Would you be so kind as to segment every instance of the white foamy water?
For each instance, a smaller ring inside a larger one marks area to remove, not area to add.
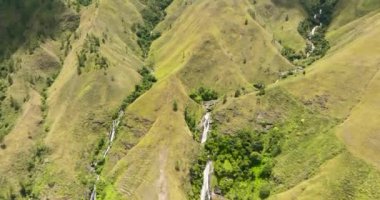
[[[210,113],[206,113],[202,120],[203,131],[202,133],[201,142],[202,144],[206,142],[207,140],[208,133],[210,129],[211,119],[211,115]]]
[[[201,196],[200,199],[203,200],[210,200],[211,198],[211,194],[210,179],[212,171],[212,161],[208,161],[205,170],[204,168],[203,177],[203,183],[201,192]]]

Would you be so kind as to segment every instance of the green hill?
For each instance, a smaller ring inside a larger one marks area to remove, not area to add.
[[[213,160],[213,171],[210,182],[212,199],[380,199],[380,162],[376,154],[380,151],[379,120],[379,61],[380,5],[376,0],[347,1],[297,0],[220,0],[216,1],[184,0],[136,0],[50,1],[34,0],[30,1],[0,1],[0,58],[0,199],[90,199],[96,185],[96,199],[199,199],[206,161]],[[201,145],[202,120],[209,103],[212,122],[207,142]]]

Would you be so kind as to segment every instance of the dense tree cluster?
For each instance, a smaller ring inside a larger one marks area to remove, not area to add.
[[[137,41],[143,53],[144,58],[147,56],[152,42],[159,37],[160,37],[160,33],[153,31],[155,27],[159,22],[163,20],[166,15],[165,9],[171,4],[172,0],[139,0],[146,5],[144,9],[141,12],[142,17],[144,22],[143,24],[136,24],[133,26],[133,30],[136,34],[138,38]]]
[[[311,45],[307,45],[305,52],[311,52],[310,56],[319,57],[324,56],[330,47],[329,42],[325,39],[325,35],[326,29],[331,22],[334,9],[338,1],[339,0],[299,0],[307,12],[309,16],[298,25],[298,31],[303,37],[308,39],[314,46],[313,52],[311,49]],[[283,56],[287,58],[292,62],[297,60],[306,59],[306,54],[302,52],[298,52],[288,47],[284,47],[281,52]],[[312,29],[318,25],[318,28],[314,35],[310,35]]]
[[[281,149],[280,143],[281,137],[278,131],[271,131],[267,133],[260,133],[255,131],[243,130],[231,135],[213,132],[207,142],[203,151],[193,165],[190,172],[192,187],[190,195],[193,199],[197,199],[201,190],[203,175],[203,171],[206,164],[207,160],[212,160],[214,164],[213,180],[214,191],[230,199],[255,199],[255,191],[257,190],[258,195],[262,198],[269,196],[270,188],[271,175],[273,164],[273,158],[280,153]]]
[[[198,103],[199,103],[203,101],[209,101],[218,99],[218,93],[214,90],[208,88],[202,87],[200,87],[199,89],[190,94],[190,98],[191,98]]]

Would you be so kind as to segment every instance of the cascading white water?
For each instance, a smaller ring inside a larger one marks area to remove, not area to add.
[[[201,200],[210,200],[211,198],[210,178],[212,170],[212,161],[208,161],[204,170],[203,175],[203,183],[201,193]]]
[[[116,130],[120,123],[120,121],[125,112],[121,111],[120,111],[118,116],[117,119],[113,120],[112,123],[111,130],[109,136],[109,140],[107,148],[103,154],[103,158],[105,158],[108,154],[116,135]],[[92,191],[91,193],[90,200],[96,200],[96,184],[100,177],[101,176],[97,175],[97,178]]]
[[[90,199],[91,200],[96,200],[96,184],[94,184],[94,187],[91,194]],[[99,179],[100,177],[98,174],[97,176],[96,183]]]
[[[96,186],[95,184],[92,192],[91,195],[90,200],[96,200]]]
[[[210,178],[212,171],[212,161],[208,161],[204,170],[203,175],[203,182],[201,192],[201,197],[200,195],[201,200],[209,200],[211,199],[211,195]],[[207,137],[210,130],[211,120],[211,115],[208,111],[203,118],[202,121],[203,131],[201,141],[202,144],[206,142],[207,141]]]
[[[313,28],[311,32],[311,36],[314,36],[316,31],[319,27],[320,26],[317,26],[313,27]]]
[[[309,35],[309,40],[308,40],[311,45],[311,48],[309,52],[307,52],[307,57],[309,57],[309,56],[315,49],[315,45],[312,43],[311,38],[312,37],[313,37],[318,29],[318,28],[322,27],[322,23],[321,23],[318,25],[313,27]],[[319,16],[322,15],[323,11],[321,8],[319,11]],[[317,14],[314,14],[314,18],[316,21],[318,17]]]
[[[202,144],[206,142],[207,140],[207,138],[210,127],[211,122],[211,118],[210,113],[206,113],[202,120],[203,131],[202,133],[201,142]]]

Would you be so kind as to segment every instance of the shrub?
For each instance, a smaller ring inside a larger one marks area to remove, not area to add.
[[[178,111],[178,105],[176,99],[173,103],[173,111],[176,112]]]
[[[240,89],[239,89],[235,91],[234,97],[236,98],[240,96],[241,94],[241,93]]]
[[[10,106],[16,110],[17,112],[20,108],[20,106],[16,99],[14,99],[11,95],[10,100]]]
[[[202,101],[209,101],[218,99],[218,93],[215,91],[214,90],[202,87],[199,88],[199,89],[191,94],[190,93],[190,98],[199,103]]]
[[[295,60],[303,58],[301,57],[303,56],[295,52],[295,50],[289,47],[283,47],[282,51],[281,49],[281,54],[285,57],[290,61],[294,61]]]
[[[180,161],[177,160],[175,163],[175,169],[176,171],[180,171]]]
[[[259,197],[262,199],[265,199],[269,197],[270,193],[270,189],[269,185],[263,185],[260,189],[259,193]]]
[[[263,178],[269,178],[271,176],[272,170],[272,165],[268,163],[266,164],[265,164],[260,173],[260,177]]]
[[[265,88],[265,84],[264,84],[260,82],[261,83],[257,83],[253,85],[255,88],[259,90]]]
[[[187,107],[186,107],[184,112],[185,120],[189,128],[193,133],[196,132],[196,119],[194,114],[192,113],[191,112],[189,108]]]
[[[263,88],[261,89],[260,89],[257,95],[260,96],[265,95],[265,89]]]

